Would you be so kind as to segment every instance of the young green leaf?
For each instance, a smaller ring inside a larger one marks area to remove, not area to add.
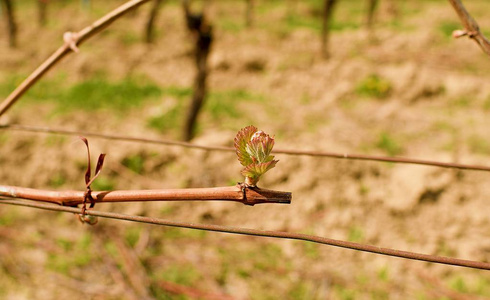
[[[259,130],[253,126],[249,126],[240,130],[235,138],[234,143],[239,161],[245,167],[241,172],[245,177],[245,183],[251,186],[255,186],[262,175],[275,166],[278,161],[270,154],[274,145],[274,139],[264,132]]]
[[[247,145],[248,141],[250,141],[252,137],[258,130],[255,126],[249,126],[240,130],[237,134],[234,140],[234,144],[238,158],[238,159],[243,166],[247,166],[253,163],[252,159],[250,155],[247,150]]]

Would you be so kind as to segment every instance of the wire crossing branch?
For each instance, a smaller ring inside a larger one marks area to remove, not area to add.
[[[286,192],[263,189],[255,187],[243,187],[238,183],[237,186],[207,188],[175,189],[143,190],[94,191],[90,193],[95,203],[121,202],[158,201],[229,201],[238,202],[252,206],[256,204],[267,203],[275,203],[290,204],[292,197],[291,192]],[[57,191],[43,190],[12,186],[4,186],[0,185],[0,196],[14,198],[19,198],[52,203],[64,206],[75,206],[84,202],[85,191]]]
[[[476,41],[484,52],[488,55],[490,55],[490,41],[484,36],[480,30],[479,26],[472,16],[468,12],[460,0],[449,0],[449,1],[457,13],[461,21],[465,28],[465,32],[454,35],[456,37],[458,37],[466,35]]]

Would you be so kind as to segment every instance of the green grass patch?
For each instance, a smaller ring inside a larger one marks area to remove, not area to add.
[[[362,242],[364,238],[364,233],[362,229],[358,227],[354,226],[354,227],[349,228],[348,237],[347,236],[348,241],[353,242]]]
[[[459,22],[452,20],[444,20],[446,21],[442,21],[438,26],[438,30],[446,37],[452,39],[452,34],[454,30],[462,29],[464,27]]]
[[[403,151],[403,149],[399,142],[392,136],[388,133],[386,132],[382,132],[375,146],[379,149],[385,152],[390,156],[395,156],[401,154]]]
[[[74,241],[61,238],[55,241],[56,245],[61,249],[61,253],[49,253],[46,265],[47,268],[56,272],[65,274],[69,274],[71,269],[77,269],[88,265],[92,259],[90,248],[91,244],[91,234],[85,233],[78,240]]]
[[[125,46],[129,46],[133,45],[137,43],[141,43],[142,41],[142,37],[134,32],[128,31],[126,31],[120,35],[120,40]]]
[[[185,115],[185,111],[181,102],[179,103],[166,112],[156,116],[151,117],[147,121],[147,126],[158,131],[158,132],[165,133],[173,129],[180,128],[183,124],[184,117]]]
[[[205,105],[205,109],[211,116],[214,121],[220,121],[223,117],[239,118],[242,114],[239,110],[237,106],[239,103],[246,102],[265,102],[265,97],[261,95],[254,94],[242,89],[237,89],[235,90],[217,91],[210,94],[208,101]]]
[[[490,278],[482,276],[479,276],[476,281],[475,283],[474,290],[478,295],[486,296],[486,297],[490,296]]]
[[[49,178],[48,185],[53,188],[58,188],[62,186],[66,183],[66,176],[65,174],[60,172],[61,173],[56,173]]]
[[[468,138],[467,142],[469,146],[471,152],[479,154],[489,155],[490,153],[490,141],[478,135],[473,135]]]
[[[447,282],[450,288],[462,294],[475,295],[486,297],[490,296],[490,280],[482,276],[473,276],[469,277],[457,275],[448,278]]]
[[[266,97],[262,95],[254,94],[242,89],[232,89],[234,90],[214,91],[208,94],[200,113],[200,118],[210,121],[216,124],[225,124],[231,122],[243,122],[248,117],[240,109],[240,105],[245,102],[265,102]],[[191,100],[192,94],[192,90],[186,88],[170,87],[162,90],[162,94],[177,98],[177,102],[163,113],[152,117],[147,120],[147,126],[156,130],[162,133],[167,133],[172,130],[179,129],[183,126],[187,112],[187,108]]]
[[[392,85],[390,81],[376,74],[370,74],[365,78],[358,83],[355,89],[355,91],[358,95],[365,96],[373,98],[382,99],[388,97],[392,90]]]
[[[454,99],[450,102],[451,104],[452,105],[458,108],[466,108],[470,107],[472,102],[470,98],[466,96],[461,96],[461,97]]]
[[[288,295],[290,299],[309,299],[312,297],[311,292],[311,288],[307,283],[303,282],[299,282],[297,283],[292,285],[289,291],[288,290]]]
[[[147,126],[160,132],[165,133],[172,129],[180,128],[182,126],[185,115],[185,107],[184,103],[188,103],[193,92],[191,88],[171,86],[172,87],[166,87],[161,90],[163,96],[171,97],[177,99],[177,101],[175,105],[163,113],[159,115],[151,117],[147,121]]]
[[[97,178],[91,185],[92,189],[100,191],[113,190],[115,189],[116,183],[113,179],[103,175],[102,175],[98,177]]]
[[[322,28],[322,24],[320,19],[309,16],[305,16],[294,14],[288,14],[284,19],[284,23],[285,23],[289,30],[293,30],[301,28],[305,28],[310,29],[317,32],[320,32]]]
[[[388,267],[384,266],[379,269],[377,273],[377,277],[382,281],[387,282],[389,279],[389,272]]]
[[[293,14],[289,14],[285,16],[283,21],[287,27],[290,31],[298,29],[309,29],[318,33],[322,32],[322,20],[320,16],[314,16]],[[330,31],[358,30],[360,26],[359,22],[347,20],[336,20],[335,17],[330,25]]]
[[[129,169],[134,172],[138,174],[142,174],[144,170],[144,166],[145,158],[143,154],[133,154],[135,155],[131,155],[124,158],[123,159],[121,163]]]
[[[319,245],[315,243],[306,242],[308,243],[303,243],[304,251],[305,255],[309,258],[313,259],[317,259],[319,256]]]
[[[16,210],[15,208],[9,208],[11,209],[6,210],[8,209],[3,210],[0,214],[0,226],[8,226],[12,225],[17,221],[19,220],[20,215]]]
[[[217,27],[224,31],[227,31],[233,33],[237,33],[245,29],[245,24],[244,20],[235,18],[231,18],[224,16],[221,17],[217,19]]]
[[[352,300],[357,299],[357,294],[355,290],[347,288],[343,286],[339,285],[334,285],[333,290],[334,290],[336,295],[337,295],[337,299],[346,300]]]
[[[264,244],[260,249],[260,256],[256,252],[250,253],[250,257],[253,257],[253,265],[256,270],[260,270],[267,271],[276,269],[280,264],[283,260],[282,258],[283,256],[282,249],[278,246],[274,244]]]
[[[162,95],[173,97],[174,97],[180,100],[184,98],[189,97],[192,95],[193,91],[191,88],[183,87],[169,86],[171,87],[166,87],[161,89]]]
[[[490,96],[484,101],[483,106],[483,108],[485,111],[489,111],[490,109]]]
[[[455,290],[462,293],[468,293],[469,291],[469,289],[466,282],[465,281],[462,277],[457,277],[452,280],[451,279],[450,287]]]
[[[164,280],[168,281],[187,286],[190,286],[196,283],[202,276],[192,265],[179,265],[175,264],[168,267],[164,269],[162,273],[158,277]]]
[[[134,247],[140,238],[141,228],[137,227],[128,227],[125,232],[124,235],[124,237],[127,243],[132,247]]]
[[[156,85],[149,82],[142,83],[135,79],[131,78],[127,78],[121,81],[116,82],[112,82],[105,79],[97,78],[78,83],[69,88],[61,98],[59,103],[60,109],[82,109],[86,110],[115,109],[123,111],[131,108],[140,106],[144,101],[150,98],[155,98],[161,96],[161,89]]]
[[[54,98],[60,94],[60,91],[64,89],[63,82],[67,77],[61,73],[54,78],[46,78],[38,82],[27,91],[23,96],[23,98],[43,100],[46,100]],[[14,91],[16,87],[20,85],[28,76],[21,74],[13,74],[8,76],[4,80],[0,82],[0,95],[5,97],[9,94]],[[19,102],[23,104],[23,101]]]
[[[157,99],[162,93],[161,89],[154,83],[146,78],[133,77],[129,77],[119,81],[111,81],[102,76],[95,77],[88,80],[79,82],[69,85],[65,84],[65,76],[61,75],[57,77],[43,80],[35,84],[24,96],[26,99],[25,103],[29,103],[50,102],[56,104],[56,108],[57,112],[62,112],[81,110],[91,111],[104,109],[122,111],[141,106],[145,101]],[[0,94],[7,95],[19,85],[25,77],[17,75],[13,75],[0,83]]]
[[[2,133],[4,134],[0,134],[0,146],[4,145],[8,142],[9,138],[9,135],[6,133]]]

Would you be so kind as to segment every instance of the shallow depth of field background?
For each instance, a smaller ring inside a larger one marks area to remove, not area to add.
[[[198,133],[193,142],[206,145],[231,146],[237,130],[251,124],[275,136],[277,148],[409,157],[450,162],[490,165],[490,60],[471,39],[451,39],[452,30],[463,28],[448,1],[396,1],[397,12],[382,0],[372,32],[363,27],[367,1],[339,1],[335,14],[328,61],[320,55],[321,1],[257,1],[254,28],[245,27],[245,1],[215,0],[209,10],[216,35],[210,58],[209,94],[198,121]],[[476,299],[490,297],[490,272],[418,262],[302,242],[232,235],[100,219],[95,227],[80,224],[74,215],[16,207],[0,206],[0,299],[135,299],[146,297],[157,299],[193,299],[170,289],[172,283],[204,294],[203,299],[226,295],[231,299]],[[260,205],[250,207],[234,203],[159,203],[99,204],[96,209],[183,221],[305,233],[410,251],[490,262],[490,174],[428,167],[276,155],[281,162],[261,179],[260,187],[293,192],[292,205]],[[177,1],[165,1],[160,11],[154,45],[143,43],[143,33],[150,6],[144,5],[81,46],[81,53],[69,55],[28,92],[0,121],[12,123],[163,139],[181,139],[185,113],[191,97],[195,69],[192,53],[193,45]],[[233,153],[214,152],[89,138],[93,159],[101,152],[108,153],[102,174],[93,185],[94,190],[207,187],[231,185],[241,180],[239,163]],[[4,15],[0,20],[0,95],[2,99],[61,44],[64,31],[78,31],[117,6],[124,1],[93,1],[91,9],[83,9],[78,1],[50,2],[46,27],[38,27],[36,2],[16,0],[19,40],[17,49],[9,49]],[[47,189],[84,189],[85,147],[76,137],[28,133],[0,130],[0,184]],[[490,36],[490,2],[482,0],[463,1],[486,35]]]

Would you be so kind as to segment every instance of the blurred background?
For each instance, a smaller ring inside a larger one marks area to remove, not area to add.
[[[490,165],[490,60],[471,39],[452,39],[452,31],[463,28],[448,0],[380,0],[370,16],[369,0],[337,1],[330,17],[328,39],[322,44],[324,0],[192,1],[187,19],[180,1],[150,1],[80,46],[80,51],[66,57],[0,118],[1,124],[19,124],[161,139],[188,140],[202,145],[231,146],[237,130],[252,124],[275,137],[277,148],[407,157],[458,163]],[[1,205],[0,218],[0,299],[315,299],[488,299],[490,295],[490,272],[406,260],[303,242],[242,236],[100,219],[96,226],[82,225],[74,215]],[[99,204],[96,209],[182,221],[304,233],[397,249],[490,262],[489,174],[418,166],[278,155],[279,164],[262,178],[260,187],[293,192],[291,205],[248,205],[218,202]],[[89,138],[93,159],[101,152],[108,153],[102,173],[92,186],[94,190],[208,187],[233,185],[243,180],[235,154]],[[63,43],[63,32],[81,30],[125,1],[55,1],[13,0],[12,4],[17,31],[14,40],[10,39],[6,3],[2,1],[0,25],[0,99],[4,98]],[[43,189],[83,190],[87,151],[79,139],[69,136],[0,130],[0,184]],[[480,25],[483,33],[490,38],[490,2],[483,0],[465,0],[464,4]],[[200,95],[204,100],[191,126],[189,114]]]

